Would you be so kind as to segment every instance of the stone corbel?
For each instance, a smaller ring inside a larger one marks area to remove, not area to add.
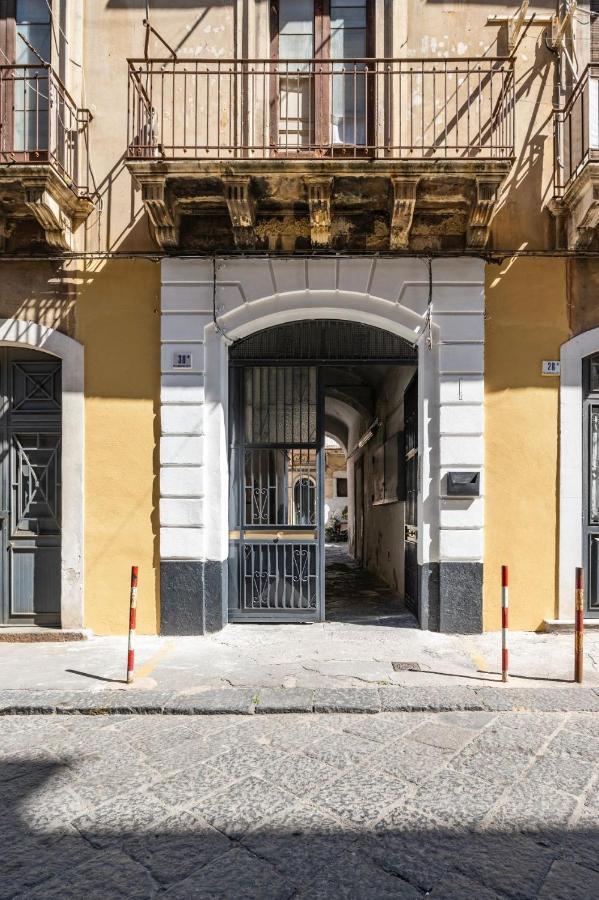
[[[588,206],[577,228],[577,236],[575,244],[575,249],[585,250],[589,248],[595,236],[597,227],[599,226],[599,184],[593,183]]]
[[[226,201],[233,229],[235,244],[238,249],[253,249],[256,243],[255,220],[255,204],[251,192],[251,178],[247,175],[242,177],[224,177],[223,180],[225,201]]]
[[[58,202],[44,186],[36,183],[30,184],[24,182],[25,198],[25,204],[43,230],[45,235],[46,242],[52,247],[59,250],[69,250],[71,242],[71,224],[61,210]]]
[[[569,208],[561,198],[555,197],[548,202],[548,208],[554,220],[554,246],[556,250],[561,250],[567,248],[567,222],[569,215]]]
[[[416,201],[417,188],[419,179],[407,177],[395,176],[391,178],[393,193],[391,208],[390,249],[395,250],[408,249],[409,241]]]
[[[332,199],[333,177],[325,177],[316,176],[305,178],[309,211],[311,243],[314,248],[329,248],[331,241],[331,217]]]
[[[5,216],[0,215],[0,253],[6,249],[6,244],[7,240],[11,235],[14,229],[14,223],[10,222]]]
[[[470,214],[468,225],[467,240],[468,248],[483,249],[487,244],[490,232],[490,225],[499,192],[500,181],[496,179],[476,178],[476,199]]]
[[[161,178],[154,181],[148,181],[144,180],[141,184],[143,204],[154,230],[156,240],[160,248],[164,250],[177,248],[179,241],[179,224],[177,214],[172,204],[168,201],[166,193],[166,182]]]

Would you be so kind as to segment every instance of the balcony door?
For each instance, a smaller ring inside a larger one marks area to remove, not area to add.
[[[49,148],[50,81],[48,68],[42,63],[50,63],[51,49],[51,3],[44,0],[0,0],[0,148],[3,154],[10,154],[15,160],[46,159]]]
[[[271,142],[276,152],[285,155],[339,155],[366,151],[369,144],[369,111],[372,107],[372,64],[367,63],[371,51],[370,0],[278,0],[272,7],[271,38],[271,54],[274,62],[271,90]]]

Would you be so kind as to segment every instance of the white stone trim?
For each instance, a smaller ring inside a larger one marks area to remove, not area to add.
[[[447,506],[443,494],[447,468],[483,470],[484,288],[484,261],[468,258],[433,261],[433,299],[430,323],[427,318],[429,284],[427,260],[412,258],[341,258],[271,259],[217,258],[216,309],[218,328],[212,319],[213,260],[168,258],[162,262],[162,382],[161,497],[170,499],[161,518],[161,559],[225,560],[228,555],[228,343],[278,323],[315,318],[334,318],[355,321],[386,329],[417,344],[419,356],[420,433],[419,562],[443,560],[482,561],[484,506],[483,498]],[[202,347],[202,362],[191,373],[173,372],[168,353]],[[189,521],[190,500],[202,498],[203,529]],[[170,407],[183,405],[195,408],[188,418]],[[197,493],[193,494],[193,468],[198,469]],[[178,490],[175,466],[185,473]],[[186,335],[177,330],[184,320]],[[201,339],[190,345],[190,336]],[[172,338],[180,333],[181,344]]]
[[[559,525],[559,595],[558,599],[559,619],[574,619],[574,569],[582,564],[583,547],[583,359],[599,350],[599,327],[578,335],[561,346],[560,394]]]
[[[52,354],[62,361],[62,523],[61,546],[61,627],[67,629],[83,628],[84,622],[84,584],[83,575],[84,529],[84,347],[73,339],[49,327],[19,319],[0,319],[0,346],[25,346]]]

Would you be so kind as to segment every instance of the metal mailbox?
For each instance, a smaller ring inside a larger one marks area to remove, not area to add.
[[[465,497],[480,496],[480,472],[468,471],[450,471],[447,475],[447,496]]]

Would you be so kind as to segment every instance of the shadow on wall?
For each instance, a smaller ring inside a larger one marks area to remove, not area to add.
[[[38,261],[35,266],[35,279],[34,269],[29,262],[13,262],[4,264],[0,281],[0,318],[15,318],[33,322],[49,327],[70,337],[75,337],[76,317],[75,309],[76,289],[76,278],[65,269],[63,261]]]
[[[464,801],[463,778],[444,777],[444,791],[425,783],[417,787],[400,779],[387,779],[385,805],[392,805],[391,791],[411,797],[407,808],[399,805],[386,819],[375,830],[366,827],[368,810],[358,823],[344,827],[287,791],[252,776],[232,789],[200,791],[196,779],[148,771],[154,780],[153,796],[115,778],[112,795],[106,785],[85,781],[85,771],[93,771],[100,754],[74,757],[63,756],[53,763],[30,760],[4,761],[0,767],[4,811],[3,886],[8,894],[23,897],[124,897],[133,897],[168,896],[237,898],[290,897],[305,891],[311,896],[420,897],[432,890],[437,897],[483,898],[489,896],[550,897],[567,896],[597,896],[599,831],[590,813],[574,828],[558,827],[542,827],[535,815],[517,831],[508,830],[513,811],[508,807],[506,829],[470,831],[505,791],[505,784],[481,782],[476,800]],[[437,825],[431,810],[446,814],[452,826]],[[267,816],[272,808],[282,821],[279,827],[269,826]],[[262,795],[248,800],[248,788]],[[576,798],[567,798],[568,813]],[[202,815],[191,812],[201,806]]]
[[[528,249],[541,249],[552,245],[553,222],[546,205],[553,194],[553,171],[545,172],[546,150],[553,152],[552,139],[552,124],[553,114],[550,102],[545,95],[552,84],[554,57],[544,43],[544,29],[534,45],[534,57],[528,68],[522,73],[516,68],[515,98],[516,128],[525,122],[523,103],[529,111],[527,115],[528,121],[524,131],[517,139],[518,151],[505,185],[501,192],[492,227],[494,249],[506,248],[515,249],[524,246]],[[542,216],[543,228],[539,228],[539,212]],[[522,190],[527,198],[524,205]],[[531,26],[524,30],[525,37]],[[523,210],[528,212],[523,216]]]

